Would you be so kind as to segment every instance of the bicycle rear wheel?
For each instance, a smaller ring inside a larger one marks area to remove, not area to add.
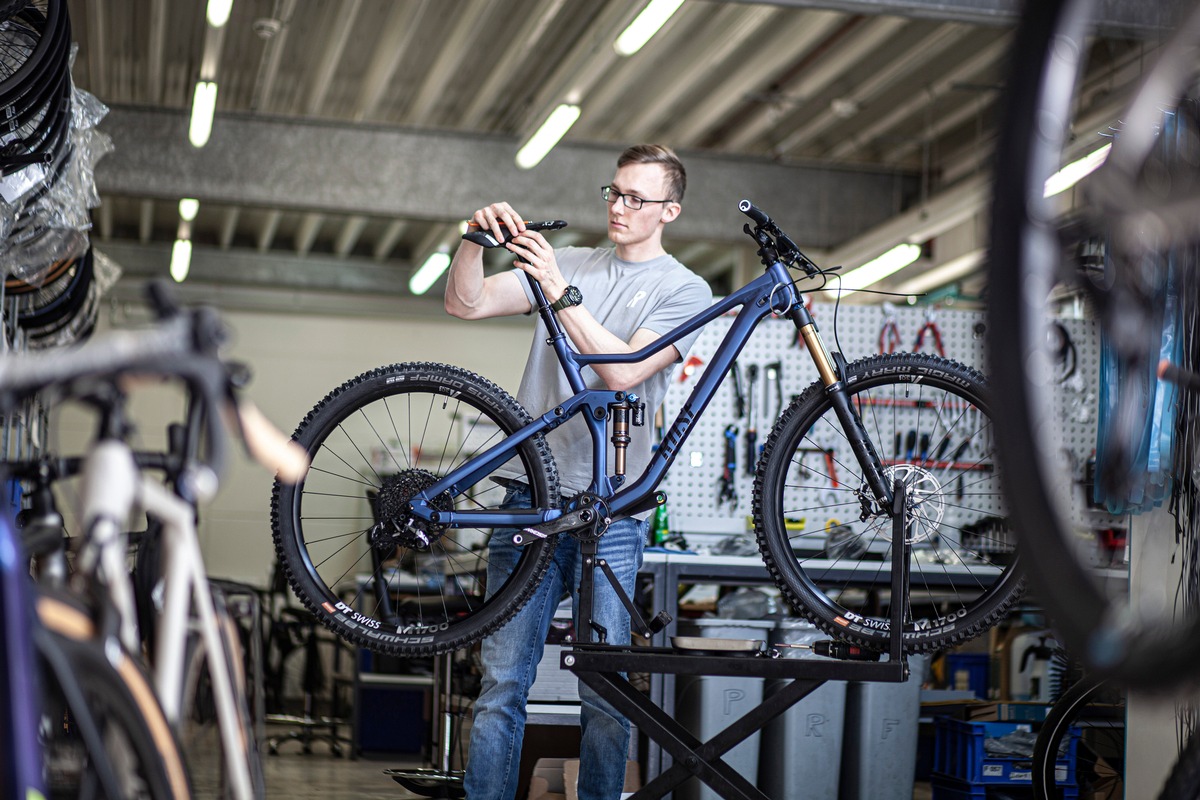
[[[908,543],[912,546],[909,599],[911,607],[902,635],[906,652],[926,652],[951,646],[980,634],[1002,617],[1024,587],[995,464],[991,409],[983,375],[972,369],[929,354],[873,356],[848,365],[845,378],[850,401],[882,460],[888,482],[902,479],[909,493]],[[835,637],[874,649],[886,649],[890,636],[892,518],[874,499],[822,384],[811,385],[783,414],[766,441],[755,483],[756,534],[764,559],[781,591],[796,609]]]
[[[526,546],[516,567],[500,585],[487,585],[489,538],[514,533],[487,529],[453,529],[412,520],[406,512],[407,500],[476,454],[495,445],[531,421],[526,411],[497,385],[464,370],[443,364],[407,363],[377,369],[358,376],[332,392],[311,411],[293,435],[313,459],[307,478],[295,485],[276,483],[272,503],[275,544],[293,589],[309,610],[342,639],[385,653],[406,656],[432,655],[463,647],[496,630],[522,606],[547,569],[556,542],[552,537]],[[443,493],[432,502],[439,510],[498,509],[508,486],[514,479],[531,487],[533,507],[548,508],[558,505],[557,471],[546,441],[540,435],[523,441],[497,481],[490,477]]]
[[[1156,368],[1163,355],[1176,256],[1196,244],[1200,177],[1196,156],[1197,107],[1186,99],[1199,75],[1192,50],[1200,41],[1200,14],[1193,10],[1170,41],[1158,49],[1141,83],[1129,86],[1131,100],[1114,100],[1113,88],[1147,57],[1143,48],[1130,48],[1128,64],[1104,63],[1105,80],[1090,84],[1090,63],[1113,59],[1113,45],[1097,46],[1091,35],[1092,0],[1029,3],[1016,40],[1005,121],[998,144],[989,265],[989,348],[993,385],[997,387],[996,428],[1014,529],[1020,533],[1031,583],[1066,647],[1096,675],[1148,690],[1162,690],[1194,672],[1200,646],[1195,607],[1132,610],[1123,598],[1112,597],[1096,574],[1094,540],[1081,522],[1076,485],[1082,478],[1064,455],[1052,325],[1067,302],[1090,309],[1110,349],[1112,370],[1101,382],[1107,422],[1098,442],[1097,482],[1109,498],[1151,498],[1170,494],[1171,454],[1161,447],[1151,408],[1173,409],[1172,387],[1158,383]],[[1055,194],[1057,170],[1090,149],[1103,164],[1069,193]],[[1106,139],[1094,132],[1119,121],[1119,130]],[[1164,479],[1146,483],[1155,458]]]
[[[43,742],[50,799],[85,798],[116,800],[185,800],[191,797],[190,783],[177,741],[143,671],[116,643],[102,645],[96,638],[90,617],[67,598],[43,593],[37,601],[37,614],[43,630],[36,635],[43,666]],[[94,723],[104,752],[94,753],[83,730],[89,721]],[[103,789],[99,770],[109,769],[117,786],[111,795]]]

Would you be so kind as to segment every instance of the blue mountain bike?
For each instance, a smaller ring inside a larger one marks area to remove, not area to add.
[[[827,277],[766,214],[744,200],[740,205],[764,266],[763,274],[637,353],[617,355],[576,353],[536,282],[529,279],[545,333],[575,393],[534,418],[498,386],[477,375],[442,363],[403,363],[372,370],[337,387],[306,416],[293,435],[313,459],[306,481],[274,487],[272,511],[275,544],[294,592],[323,623],[346,640],[387,653],[415,656],[461,648],[500,628],[522,605],[545,573],[559,536],[599,537],[613,520],[650,511],[668,500],[657,488],[759,322],[773,314],[790,318],[820,377],[782,411],[758,457],[753,504],[755,533],[766,567],[790,604],[839,639],[879,650],[889,645],[891,592],[892,488],[899,479],[907,488],[905,548],[911,550],[904,642],[909,653],[939,649],[973,637],[1001,618],[1023,588],[993,453],[989,392],[981,373],[932,355],[911,353],[873,356],[850,363],[826,348],[789,268],[819,282]],[[736,318],[642,475],[625,476],[622,448],[631,425],[644,424],[647,410],[634,394],[589,387],[585,371],[593,364],[638,362],[735,309]],[[592,482],[587,492],[564,497],[544,434],[564,424],[585,425],[593,441]],[[486,585],[488,541],[502,535],[522,545],[524,554],[504,585]],[[532,493],[530,508],[498,508],[515,472]],[[827,455],[824,471],[803,460],[816,449]]]

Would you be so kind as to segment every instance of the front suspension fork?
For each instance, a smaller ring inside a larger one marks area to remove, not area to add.
[[[798,302],[787,313],[795,324],[817,368],[820,378],[867,483],[875,497],[878,507],[890,515],[893,507],[893,492],[886,479],[882,462],[849,399],[841,366],[832,356],[821,338],[815,322],[805,307]]]

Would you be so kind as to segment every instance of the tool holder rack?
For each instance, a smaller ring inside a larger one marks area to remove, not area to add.
[[[723,755],[829,680],[873,681],[899,683],[908,679],[909,669],[903,650],[903,623],[907,615],[909,548],[905,543],[907,509],[904,485],[898,479],[894,485],[892,571],[889,660],[878,662],[770,658],[763,656],[716,656],[681,653],[673,649],[576,643],[573,649],[563,651],[561,664],[617,709],[675,760],[673,765],[656,776],[632,796],[636,800],[664,797],[693,774],[727,800],[767,800],[767,796],[722,760]],[[785,679],[791,682],[706,742],[701,742],[630,683],[626,674],[639,672]]]

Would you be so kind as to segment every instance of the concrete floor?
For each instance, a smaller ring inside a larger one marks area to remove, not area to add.
[[[347,757],[337,758],[330,755],[327,746],[317,744],[310,755],[302,754],[296,744],[282,749],[278,756],[264,756],[264,768],[267,800],[383,800],[408,800],[419,796],[411,794],[382,772],[386,769],[423,766],[416,760],[374,756],[352,760]]]
[[[386,800],[413,800],[420,796],[409,793],[384,774],[382,770],[403,767],[424,767],[418,760],[406,760],[376,755],[353,760],[331,756],[326,745],[316,744],[311,755],[300,754],[300,746],[293,744],[283,748],[278,756],[264,756],[267,800]],[[931,790],[928,783],[919,783],[914,787],[913,800],[928,800],[931,796]],[[205,797],[197,791],[197,797]]]

